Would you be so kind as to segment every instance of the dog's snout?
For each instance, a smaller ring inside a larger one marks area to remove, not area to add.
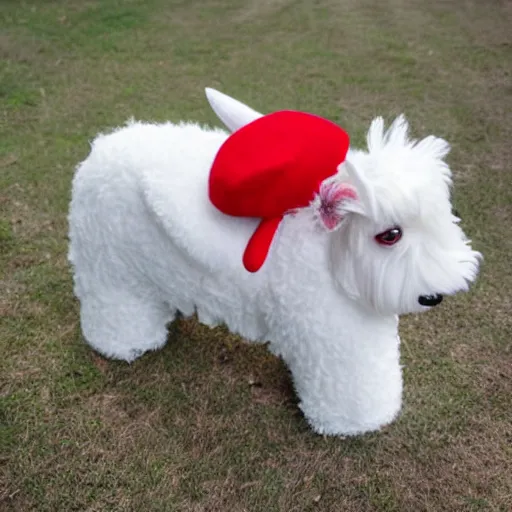
[[[437,295],[425,295],[419,296],[418,301],[420,305],[425,306],[433,306],[437,305],[442,302],[443,298],[443,296],[439,294],[435,294]]]

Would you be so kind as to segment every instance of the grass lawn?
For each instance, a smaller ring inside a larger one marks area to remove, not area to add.
[[[512,4],[505,0],[295,0],[1,0],[0,13],[0,511],[118,511],[337,511],[512,511],[512,174]],[[401,328],[406,393],[400,419],[382,432],[355,439],[325,438],[313,434],[299,413],[286,368],[261,346],[251,346],[219,329],[210,330],[190,320],[175,324],[166,347],[129,365],[99,358],[82,341],[67,259],[67,211],[74,166],[88,154],[90,138],[131,118],[160,121],[186,119],[219,124],[205,101],[204,86],[215,87],[265,112],[285,108],[306,110],[332,119],[350,131],[355,145],[362,144],[372,116],[406,114],[417,137],[435,133],[453,144],[449,160],[455,175],[455,204],[475,248],[485,254],[480,280],[470,293],[453,297],[426,315],[403,317]]]

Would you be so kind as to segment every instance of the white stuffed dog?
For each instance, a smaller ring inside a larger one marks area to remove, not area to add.
[[[69,217],[70,233],[69,259],[74,271],[74,291],[81,304],[81,326],[86,341],[104,356],[129,361],[166,343],[167,325],[180,312],[211,326],[222,324],[248,340],[264,342],[289,365],[302,411],[316,433],[354,435],[379,429],[396,418],[401,406],[402,378],[399,357],[398,315],[429,310],[445,295],[467,290],[477,276],[481,254],[472,250],[453,213],[450,198],[451,172],[444,159],[450,148],[444,140],[431,136],[419,141],[409,140],[406,120],[400,115],[386,132],[382,118],[375,119],[369,128],[366,150],[349,149],[341,130],[316,117],[304,123],[292,113],[282,125],[235,100],[212,89],[206,89],[210,104],[232,133],[188,123],[154,124],[135,122],[95,139],[89,156],[81,163],[74,177]],[[265,196],[276,179],[293,197],[313,174],[318,183],[303,189],[300,202]],[[250,187],[243,188],[247,177],[245,171],[252,173]],[[258,203],[266,206],[259,215]]]

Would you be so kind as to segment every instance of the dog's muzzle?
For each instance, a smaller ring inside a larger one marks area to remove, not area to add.
[[[435,294],[437,295],[429,295],[419,296],[418,301],[420,305],[425,306],[435,306],[442,302],[443,298],[443,296],[439,294]]]

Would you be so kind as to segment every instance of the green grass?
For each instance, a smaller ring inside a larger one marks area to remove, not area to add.
[[[221,0],[198,2],[180,0],[26,1],[4,0],[0,6],[0,442],[0,511],[345,511],[507,511],[512,509],[512,376],[511,269],[512,181],[510,173],[512,126],[510,7],[506,2],[389,1]],[[67,261],[67,211],[74,166],[89,153],[89,140],[97,133],[125,122],[130,117],[156,121],[186,119],[218,124],[203,95],[205,85],[218,88],[265,112],[283,108],[301,109],[323,115],[343,125],[359,145],[374,114],[390,118],[404,111],[417,135],[437,134],[453,143],[450,161],[455,174],[455,202],[476,248],[486,255],[481,277],[471,293],[452,298],[428,315],[405,317],[401,324],[406,392],[403,412],[399,420],[382,432],[357,439],[325,439],[312,433],[299,413],[286,368],[259,346],[250,346],[221,329],[211,331],[189,319],[173,327],[166,347],[129,365],[100,359],[82,341]]]

